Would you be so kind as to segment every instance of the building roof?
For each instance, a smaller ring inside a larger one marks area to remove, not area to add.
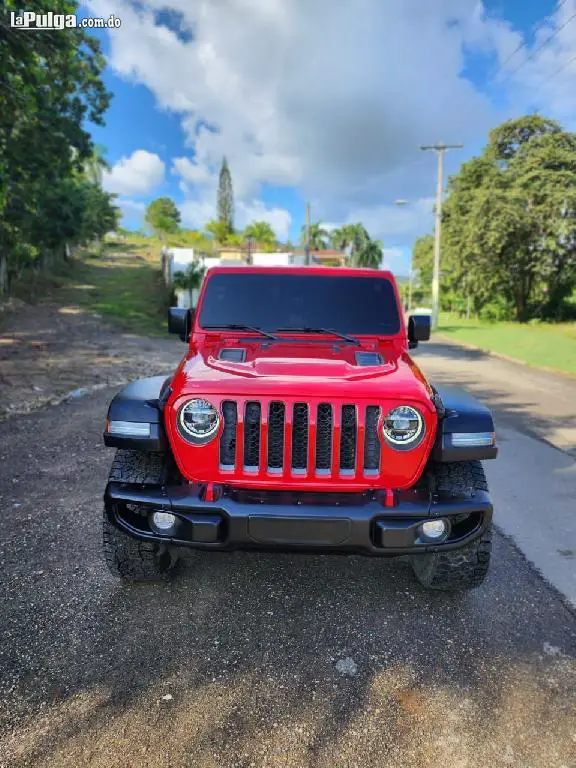
[[[335,256],[344,258],[347,256],[344,252],[334,249],[323,249],[319,250],[310,250],[311,255],[318,257],[327,256],[335,257]],[[305,253],[305,249],[301,248],[297,248],[293,252],[300,255]]]

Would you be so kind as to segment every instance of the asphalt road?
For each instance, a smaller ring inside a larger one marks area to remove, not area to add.
[[[489,469],[497,507],[496,520],[506,534],[496,535],[493,568],[484,587],[462,597],[427,593],[416,584],[407,565],[359,558],[247,554],[197,556],[185,564],[173,585],[122,587],[105,571],[100,554],[100,500],[112,454],[100,442],[109,390],[0,423],[1,562],[0,637],[0,766],[295,766],[383,766],[574,768],[576,764],[576,616],[569,604],[570,582],[563,594],[539,575],[546,552],[531,558],[528,544],[537,545],[547,527],[560,537],[565,554],[556,556],[573,574],[575,462],[573,457],[544,441],[542,415],[499,407],[497,415],[503,455]],[[418,356],[423,369],[482,388],[485,396],[510,402],[517,390],[515,365],[496,373],[501,363],[484,357],[471,361],[482,365],[471,370],[468,354],[436,344]],[[525,523],[527,544],[518,533]]]

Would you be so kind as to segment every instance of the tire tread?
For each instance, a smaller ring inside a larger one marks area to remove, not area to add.
[[[146,542],[132,537],[119,530],[109,519],[109,510],[104,509],[103,520],[103,550],[106,564],[113,575],[126,582],[146,582],[167,580],[175,562],[170,552],[155,542]],[[116,452],[108,479],[112,481],[148,485],[157,485],[163,483],[166,472],[166,454],[142,452],[120,449]]]
[[[428,589],[442,591],[452,591],[472,589],[482,584],[486,577],[489,569],[492,545],[492,530],[489,526],[478,539],[468,545],[456,550],[412,557],[412,565],[414,573],[419,582]],[[488,486],[483,466],[479,460],[467,462],[437,463],[432,470],[435,490],[458,496],[472,496],[478,491],[488,491]]]

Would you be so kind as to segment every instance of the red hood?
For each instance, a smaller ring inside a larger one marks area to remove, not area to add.
[[[350,396],[381,399],[396,398],[404,400],[429,400],[430,389],[423,375],[411,359],[394,345],[363,344],[362,347],[329,343],[250,343],[228,343],[206,347],[191,353],[184,359],[176,374],[173,384],[174,396],[185,394],[211,394],[301,396],[307,394],[311,396]],[[245,361],[237,362],[219,359],[220,349],[239,346],[245,350]],[[356,354],[358,352],[378,352],[382,359],[382,364],[367,366],[357,364]]]

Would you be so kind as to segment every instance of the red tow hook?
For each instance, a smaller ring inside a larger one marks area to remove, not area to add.
[[[385,506],[388,507],[393,507],[395,506],[395,502],[394,493],[392,489],[386,489]]]
[[[208,482],[204,487],[204,489],[201,493],[201,497],[203,501],[210,502],[216,501],[221,497],[222,493],[222,487],[212,482]]]

